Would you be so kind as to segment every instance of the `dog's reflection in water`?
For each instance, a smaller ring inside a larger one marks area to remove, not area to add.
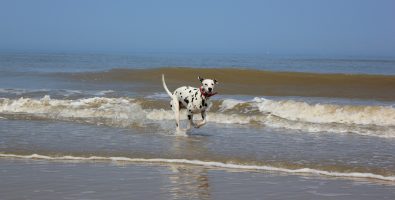
[[[208,174],[207,169],[203,168],[204,167],[190,166],[176,165],[172,165],[169,167],[171,170],[171,174],[168,175],[170,183],[170,186],[166,187],[168,192],[176,199],[211,199],[210,190],[210,186]]]

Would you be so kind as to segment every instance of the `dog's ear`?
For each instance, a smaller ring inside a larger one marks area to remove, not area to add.
[[[214,80],[214,84],[218,84],[219,83],[215,78]]]
[[[204,78],[202,78],[199,76],[198,75],[198,80],[201,82],[203,82]]]

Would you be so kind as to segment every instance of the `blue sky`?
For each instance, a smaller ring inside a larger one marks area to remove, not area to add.
[[[270,1],[240,0],[145,0],[137,1],[105,0],[0,0],[0,51],[74,52],[103,53],[152,52],[222,53],[240,53],[292,55],[380,56],[395,57],[395,0],[274,0]]]

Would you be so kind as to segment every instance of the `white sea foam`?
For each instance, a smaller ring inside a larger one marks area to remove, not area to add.
[[[49,90],[48,93],[55,94],[59,96],[70,97],[74,95],[79,95],[84,94],[84,92],[80,90],[63,89],[59,89],[61,90]]]
[[[321,104],[309,104],[304,102],[289,100],[271,100],[260,98],[256,98],[252,101],[242,101],[229,99],[222,101],[218,111],[209,113],[207,117],[209,122],[221,124],[260,124],[268,127],[314,132],[354,133],[364,135],[391,138],[395,138],[395,109],[390,106],[376,106]],[[156,122],[166,120],[174,120],[174,114],[172,110],[168,109],[143,109],[139,102],[132,99],[124,98],[112,98],[100,97],[71,100],[67,100],[51,99],[48,95],[40,99],[26,98],[12,99],[0,98],[0,114],[20,114],[20,113],[52,119],[67,120],[71,121],[76,120],[92,123],[104,124],[114,126],[129,127],[131,124],[136,125],[143,126],[148,122]],[[185,119],[186,113],[181,113],[181,119]],[[244,106],[248,106],[248,111],[242,110]],[[201,117],[196,115],[195,120]]]
[[[104,96],[111,93],[112,93],[116,92],[112,90],[102,90],[104,91],[100,91],[94,92],[94,95],[99,96]]]
[[[44,95],[42,94],[61,96],[66,97],[70,97],[76,95],[81,96],[79,95],[100,96],[104,96],[116,92],[112,90],[84,90],[62,89],[30,89],[10,88],[0,88],[0,93],[6,94],[19,95],[17,96],[24,95],[22,96],[29,95]]]
[[[240,103],[245,103],[244,101],[232,99],[227,99],[223,100],[223,101],[220,106],[220,111],[225,111],[233,108],[237,105],[242,104]]]
[[[301,121],[315,123],[331,123],[352,124],[367,125],[390,126],[395,126],[395,108],[388,106],[373,106],[351,105],[321,104],[309,104],[305,102],[301,102],[292,100],[276,101],[263,98],[255,98],[254,101],[261,112],[271,113],[282,118],[294,121]]]
[[[166,93],[154,93],[154,94],[146,96],[146,98],[155,99],[164,99],[168,100],[169,98],[168,94]]]
[[[12,88],[0,88],[0,93],[10,94],[19,95],[23,95],[29,93],[41,93],[51,91],[48,89],[33,89],[27,90],[29,89]]]
[[[22,98],[15,100],[4,98],[0,99],[0,113],[11,114],[13,113],[18,114],[22,113],[26,114],[37,115],[51,119],[69,120],[80,119],[95,122],[99,122],[103,120],[107,120],[107,123],[118,125],[126,125],[136,123],[143,123],[145,116],[138,113],[144,113],[141,106],[129,99],[119,98],[109,98],[99,97],[75,100],[60,100],[52,99],[47,95],[40,99]]]
[[[246,165],[230,163],[226,163],[210,161],[193,160],[183,159],[176,159],[154,158],[149,159],[141,158],[115,157],[89,156],[91,157],[64,156],[50,156],[35,154],[28,155],[24,155],[8,154],[0,153],[0,157],[7,158],[30,159],[55,160],[60,160],[93,161],[105,161],[128,162],[158,163],[179,164],[185,164],[202,166],[209,167],[214,167],[231,169],[250,170],[256,170],[273,171],[289,173],[299,173],[337,177],[362,178],[376,179],[388,181],[395,181],[395,176],[385,176],[377,174],[370,173],[354,172],[345,172],[327,171],[315,169],[307,168],[292,169],[276,167],[264,165]]]
[[[211,113],[207,116],[207,120],[211,122],[223,124],[248,124],[261,118],[265,118],[266,117],[252,116],[247,116],[234,114],[212,113]],[[147,110],[146,113],[147,119],[159,121],[166,120],[173,120],[174,118],[174,112],[171,110],[158,109],[154,109],[152,110]],[[180,111],[180,119],[185,120],[187,115],[186,114],[185,110]],[[199,119],[202,117],[198,116],[194,119]]]

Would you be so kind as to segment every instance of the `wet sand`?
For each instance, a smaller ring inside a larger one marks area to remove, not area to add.
[[[374,183],[361,180],[355,180],[309,176],[292,175],[272,172],[263,172],[227,170],[185,165],[160,165],[90,162],[85,163],[73,162],[59,162],[35,160],[0,159],[0,180],[0,193],[3,199],[115,199],[230,199],[334,199],[338,200],[345,199],[349,200],[356,199],[360,200],[381,199],[392,199],[395,195],[395,186],[378,182]]]

